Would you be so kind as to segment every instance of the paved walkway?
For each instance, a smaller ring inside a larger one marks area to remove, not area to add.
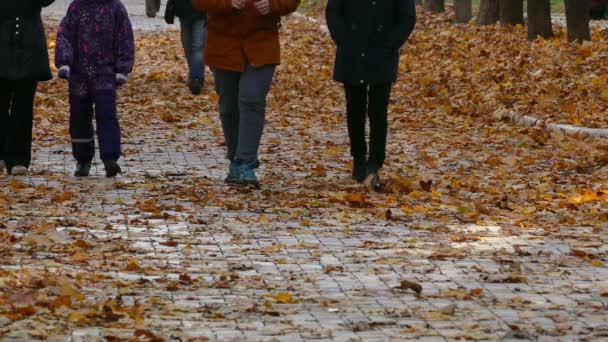
[[[213,135],[188,129],[168,141],[164,132],[144,139],[127,139],[125,147],[130,152],[124,163],[127,173],[116,182],[105,180],[98,164],[91,179],[84,181],[73,179],[56,182],[48,175],[69,178],[73,164],[66,145],[37,152],[34,164],[39,173],[22,180],[32,191],[42,188],[53,194],[76,189],[81,193],[62,203],[73,217],[47,217],[60,223],[56,230],[65,238],[60,244],[73,246],[85,240],[90,247],[74,247],[49,259],[44,251],[28,256],[26,247],[16,247],[0,262],[0,270],[27,270],[38,276],[56,272],[75,276],[87,301],[98,305],[104,301],[123,317],[140,304],[145,304],[141,325],[163,339],[193,339],[199,336],[218,341],[297,341],[306,340],[367,341],[537,340],[544,341],[573,341],[577,335],[600,341],[608,332],[605,313],[608,269],[580,261],[567,242],[496,226],[468,224],[437,226],[430,222],[421,222],[399,215],[396,207],[394,220],[375,219],[339,205],[334,210],[314,209],[315,204],[286,203],[284,207],[265,207],[264,202],[288,189],[270,185],[261,193],[241,193],[222,184],[226,163]],[[83,328],[71,328],[71,341],[89,341],[111,336],[126,338],[134,336],[136,328],[120,327],[93,315],[82,322]],[[42,211],[46,199],[37,199],[24,211],[14,212],[4,223],[10,232],[32,237],[31,231],[20,224]],[[261,172],[269,182],[273,172],[286,178],[291,172],[284,167],[265,166]],[[584,253],[605,253],[607,247],[587,242]],[[25,320],[11,327],[17,333],[30,322]],[[188,144],[193,141],[208,147],[204,150]],[[49,334],[53,339],[62,340],[62,335]],[[85,254],[74,258],[75,251]],[[0,181],[7,187],[9,179]]]
[[[155,18],[148,18],[145,14],[145,0],[122,0],[129,12],[134,29],[142,31],[158,31],[178,29],[178,24],[168,25],[164,22],[163,16],[167,0],[161,0],[161,9]],[[71,0],[56,0],[52,5],[42,11],[44,15],[47,19],[57,20],[61,20],[65,14],[67,8],[71,2]]]
[[[126,173],[115,181],[104,179],[101,165],[96,164],[91,179],[74,179],[70,147],[56,137],[41,137],[36,145],[32,175],[22,178],[0,177],[0,238],[0,286],[7,290],[28,289],[0,299],[0,337],[6,340],[109,341],[138,337],[142,340],[214,341],[380,341],[529,340],[550,341],[601,340],[608,337],[608,270],[599,260],[608,247],[594,240],[597,227],[580,227],[576,235],[545,236],[542,229],[525,229],[510,223],[487,224],[464,219],[460,221],[420,219],[424,203],[409,207],[399,206],[395,195],[366,195],[348,179],[345,130],[323,130],[318,121],[303,121],[295,114],[286,119],[273,110],[263,145],[263,191],[249,191],[225,186],[222,181],[226,168],[212,92],[201,97],[200,113],[192,119],[205,124],[191,129],[184,120],[172,126],[155,123],[145,135],[125,131],[123,164]],[[406,156],[414,154],[418,141],[405,137],[397,148]],[[189,106],[193,101],[184,91],[174,91],[174,104]],[[170,103],[149,99],[140,103],[139,112]],[[155,72],[145,69],[133,82],[153,82]],[[138,19],[143,10],[134,0],[126,3]],[[151,28],[158,21],[141,18],[139,29]],[[326,168],[312,168],[301,161],[316,159]],[[61,13],[67,2],[58,2],[49,12]],[[279,88],[271,102],[282,102]],[[303,129],[293,132],[294,121]],[[293,106],[293,113],[306,111]]]

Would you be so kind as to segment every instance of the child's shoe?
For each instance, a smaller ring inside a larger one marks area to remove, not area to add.
[[[77,177],[88,177],[90,172],[91,164],[92,163],[78,163],[74,174]]]
[[[229,171],[227,176],[224,180],[225,183],[230,184],[234,184],[239,182],[239,167],[237,163],[233,161],[232,160],[229,167]]]
[[[106,173],[106,177],[109,178],[115,177],[117,174],[122,173],[122,171],[117,161],[113,160],[107,160],[103,161],[105,167]]]
[[[28,170],[25,166],[19,165],[15,165],[17,166],[13,166],[10,171],[10,174],[14,176],[22,176],[27,175],[28,171]]]
[[[260,186],[259,182],[257,178],[253,167],[247,164],[242,164],[238,166],[239,173],[238,178],[238,183],[242,185],[249,186],[254,186],[255,188],[259,188]]]

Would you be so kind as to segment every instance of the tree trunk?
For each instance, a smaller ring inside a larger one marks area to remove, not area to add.
[[[568,41],[577,41],[581,42],[585,40],[590,40],[590,29],[589,24],[590,16],[589,11],[590,7],[589,0],[565,0],[565,5],[567,25],[568,37]]]
[[[550,0],[534,0],[527,2],[528,26],[528,39],[533,40],[539,37],[548,38],[553,36],[551,16]]]
[[[500,18],[501,24],[514,26],[515,25],[524,23],[523,14],[523,0],[500,0]],[[532,2],[537,2],[542,0],[532,0]]]
[[[443,12],[445,11],[444,0],[424,0],[424,9],[431,12],[438,13]],[[348,0],[351,1],[353,0]]]
[[[471,20],[472,16],[472,0],[454,0],[454,4],[455,16],[454,21],[457,23],[467,23]]]
[[[481,0],[480,5],[479,14],[476,22],[480,25],[492,25],[496,23],[499,19],[500,15],[500,0]]]

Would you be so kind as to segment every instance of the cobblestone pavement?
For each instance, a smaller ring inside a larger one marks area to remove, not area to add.
[[[166,0],[161,0],[161,9],[155,18],[148,18],[145,14],[145,0],[123,0],[122,2],[125,4],[129,12],[134,29],[142,31],[158,31],[178,29],[178,24],[168,25],[164,22],[163,18],[166,2]],[[65,15],[67,8],[71,2],[71,0],[56,0],[52,5],[43,10],[43,15],[48,19],[55,21],[59,21]]]
[[[161,191],[151,191],[144,186],[150,178],[162,179],[168,186],[189,179],[202,194],[226,191],[221,182],[226,167],[221,147],[202,150],[188,146],[191,141],[214,147],[214,137],[204,132],[187,131],[168,142],[162,131],[158,137],[125,141],[130,156],[124,161],[127,172],[118,184],[104,179],[98,164],[84,188],[93,198],[83,203],[68,202],[63,205],[78,206],[81,212],[96,211],[96,219],[81,224],[67,218],[59,231],[98,244],[119,241],[129,247],[85,264],[66,267],[61,258],[46,259],[43,254],[3,259],[0,269],[13,270],[25,269],[97,274],[99,282],[82,288],[89,300],[118,296],[124,305],[147,302],[158,308],[146,313],[146,325],[164,339],[187,340],[202,336],[213,340],[284,341],[319,340],[354,341],[387,341],[509,340],[574,341],[579,335],[593,341],[608,337],[607,308],[608,269],[582,263],[573,254],[567,240],[540,238],[532,230],[524,233],[495,226],[468,224],[444,226],[438,230],[427,223],[396,217],[394,221],[368,220],[340,210],[327,219],[308,208],[267,208],[251,205],[241,208],[237,202],[202,206]],[[47,170],[23,180],[37,186],[57,186],[46,174],[70,177],[72,163],[68,146],[58,146],[51,150],[38,150],[34,162],[37,170]],[[90,341],[110,336],[127,338],[134,335],[132,329],[108,328],[92,326],[71,331],[68,341]],[[126,205],[135,208],[154,198],[164,214],[134,210],[130,216],[116,215],[114,211]],[[103,272],[111,261],[127,263],[136,260],[136,272],[121,271]],[[587,241],[587,253],[605,253],[607,247]],[[261,202],[281,189],[272,187],[254,197]],[[417,295],[404,280],[420,284],[423,293]],[[19,218],[13,217],[4,223],[10,228],[19,228]],[[279,166],[274,172],[287,175],[290,171]],[[36,212],[32,212],[11,214],[28,216]],[[266,167],[260,173],[271,174]]]
[[[200,116],[208,124],[205,130],[182,127],[177,130],[161,127],[144,136],[130,135],[124,139],[124,174],[115,181],[104,179],[102,167],[97,163],[89,180],[72,179],[73,163],[68,144],[38,144],[35,148],[32,175],[17,179],[0,175],[2,205],[8,203],[6,189],[17,188],[38,196],[1,208],[0,229],[25,240],[0,253],[0,285],[5,284],[5,272],[22,272],[24,282],[44,276],[57,283],[44,289],[44,295],[63,293],[100,307],[104,315],[66,311],[66,321],[76,325],[63,334],[66,324],[40,318],[12,323],[0,314],[0,331],[10,325],[7,340],[33,340],[37,336],[59,341],[96,341],[134,338],[183,341],[306,341],[435,341],[480,340],[599,341],[608,338],[608,269],[589,256],[606,254],[608,247],[592,239],[598,227],[580,227],[577,235],[546,237],[541,229],[524,229],[506,224],[446,223],[418,220],[398,208],[388,207],[378,215],[364,208],[352,209],[337,197],[332,207],[322,207],[317,200],[298,201],[298,193],[282,185],[286,177],[309,177],[300,164],[279,158],[263,164],[260,172],[266,185],[261,192],[227,188],[222,182],[227,166],[219,141],[219,128],[212,105]],[[264,154],[285,155],[292,149],[305,150],[305,142],[287,141],[276,113],[272,114],[262,149]],[[351,187],[345,167],[329,163],[323,175],[333,183],[308,189],[321,193]],[[25,223],[41,215],[60,223],[55,233],[39,227],[35,235]],[[317,139],[333,140],[344,146],[345,132],[327,132],[311,127]],[[50,248],[32,252],[26,241],[44,242],[51,238]],[[67,1],[60,1],[49,10],[51,17],[63,11]],[[56,273],[77,284],[79,291],[53,277]],[[48,310],[59,316],[65,308],[51,302]],[[127,0],[130,10],[143,15],[142,6]],[[142,18],[138,28],[152,27],[156,21]],[[416,147],[414,140],[402,147],[406,154]],[[270,199],[280,195],[291,199],[277,204]],[[66,254],[56,246],[78,246]],[[55,215],[68,207],[73,217]],[[58,194],[65,197],[49,202],[45,198]],[[214,96],[207,92],[204,98],[213,104]],[[129,316],[136,324],[124,324]],[[95,256],[81,252],[95,250]]]

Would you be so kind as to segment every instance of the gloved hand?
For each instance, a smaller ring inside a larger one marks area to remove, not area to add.
[[[121,87],[128,82],[128,76],[123,74],[118,73],[117,75],[116,73],[116,83],[117,87]]]
[[[63,66],[59,69],[58,76],[58,77],[62,79],[69,80],[70,76],[70,67],[68,66]]]

